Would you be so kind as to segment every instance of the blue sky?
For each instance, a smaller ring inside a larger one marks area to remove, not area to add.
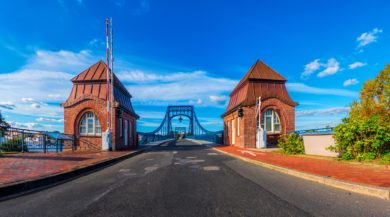
[[[390,61],[390,25],[388,11],[389,1],[326,1],[308,0],[286,1],[202,1],[113,0],[101,1],[84,0],[16,1],[3,1],[0,10],[0,108],[6,119],[16,127],[63,131],[63,109],[58,105],[67,98],[71,88],[69,79],[100,59],[104,59],[105,17],[113,17],[114,37],[115,72],[132,94],[134,107],[141,117],[137,125],[140,131],[151,131],[161,122],[167,105],[182,104],[195,104],[198,117],[206,129],[213,130],[222,130],[221,115],[226,108],[229,93],[257,59],[261,59],[288,79],[287,86],[291,97],[300,104],[296,109],[296,129],[307,129],[336,125],[348,112],[348,106],[356,99],[364,81],[375,76]]]

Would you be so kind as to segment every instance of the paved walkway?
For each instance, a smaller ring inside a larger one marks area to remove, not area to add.
[[[0,155],[0,187],[6,185],[17,182],[31,180],[72,170],[90,165],[129,154],[135,151],[121,151],[117,152],[83,152],[45,153],[35,153],[13,154]]]
[[[217,149],[232,154],[248,158],[270,164],[296,170],[313,174],[330,177],[347,181],[365,184],[382,187],[390,187],[390,169],[385,167],[377,166],[356,165],[348,163],[329,160],[311,158],[299,156],[293,156],[275,153],[256,151],[252,149],[247,149],[231,146],[218,146]]]

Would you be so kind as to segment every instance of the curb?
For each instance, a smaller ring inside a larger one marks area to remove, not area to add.
[[[60,173],[38,178],[19,182],[13,183],[0,187],[0,202],[6,200],[10,199],[27,194],[55,186],[63,183],[100,170],[124,160],[129,158],[140,154],[156,146],[162,145],[164,143],[170,141],[164,141],[153,146],[140,149],[128,154],[117,157],[81,167],[68,171]]]
[[[290,175],[322,184],[333,187],[345,190],[356,193],[377,197],[386,200],[390,200],[390,188],[370,186],[370,185],[356,183],[342,180],[329,177],[322,176],[309,173],[286,168],[270,164],[259,161],[236,155],[223,151],[211,146],[209,147],[217,151],[222,153],[244,161],[264,167],[270,169]]]

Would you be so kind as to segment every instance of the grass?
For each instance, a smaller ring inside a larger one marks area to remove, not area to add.
[[[17,154],[22,152],[18,152],[4,151],[0,151],[0,156],[3,154]]]

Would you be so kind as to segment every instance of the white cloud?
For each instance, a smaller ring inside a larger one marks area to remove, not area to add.
[[[317,59],[313,60],[313,61],[309,63],[304,66],[304,71],[301,75],[301,78],[305,78],[307,77],[316,71],[321,67],[321,65],[319,61],[320,61],[320,59]]]
[[[288,91],[294,92],[298,92],[310,94],[325,95],[348,96],[346,97],[357,97],[359,93],[347,90],[330,88],[322,88],[312,87],[302,83],[286,83],[286,87],[288,88]]]
[[[222,119],[218,118],[208,118],[202,117],[197,119],[199,120],[199,121],[202,126],[222,126],[222,121],[223,123]]]
[[[10,110],[16,109],[14,108],[16,107],[14,103],[10,101],[0,101],[0,108],[2,108]]]
[[[371,31],[362,33],[358,38],[357,36],[356,42],[357,40],[358,44],[357,48],[361,48],[377,41],[379,33],[382,33],[383,31],[384,30],[377,28],[375,28]]]
[[[13,107],[12,113],[36,116],[55,117],[62,116],[63,109],[59,105],[47,104],[47,102],[57,101],[64,101],[71,90],[71,84],[70,79],[78,73],[85,69],[92,63],[98,61],[87,51],[74,52],[70,51],[55,51],[37,50],[33,56],[29,57],[26,65],[19,70],[12,72],[0,72],[0,80],[3,81],[0,89],[2,100],[7,101],[13,101],[16,99],[20,99],[20,101],[15,101]]]
[[[196,105],[200,105],[203,104],[203,100],[199,99],[195,100],[197,101],[191,100],[189,100],[188,104],[193,105],[198,104]]]
[[[32,106],[30,107],[35,108],[41,108],[41,105],[37,103],[34,103],[30,105]]]
[[[41,50],[37,50],[34,55],[30,58],[27,65],[22,68],[25,69],[36,69],[44,71],[51,71],[73,73],[78,73],[97,61],[96,57],[92,57],[90,50],[82,50],[78,52],[67,51],[65,50],[55,51]]]
[[[334,58],[330,58],[326,64],[324,64],[325,69],[317,74],[317,76],[321,78],[322,77],[329,76],[327,75],[332,75],[336,73],[340,70],[340,63]]]
[[[101,39],[95,38],[94,38],[88,42],[88,45],[92,47],[101,47],[105,46],[105,41],[104,43]]]
[[[339,70],[340,72],[340,64],[335,58],[332,58],[328,59],[327,63],[324,63],[320,62],[320,59],[316,59],[309,63],[304,66],[304,71],[301,75],[301,78],[304,79],[308,77],[315,72],[321,69],[322,68],[323,70],[317,74],[317,77],[323,77],[337,73]]]
[[[152,127],[156,128],[160,126],[161,123],[146,121],[140,120],[136,122],[141,126],[146,127]]]
[[[61,99],[62,95],[61,97],[61,94],[48,94],[48,98],[50,99],[57,100]]]
[[[45,125],[43,125],[36,123],[27,123],[13,122],[9,122],[9,124],[13,127],[17,128],[32,129],[38,130],[38,129],[43,127]]]
[[[361,62],[357,61],[349,65],[349,69],[353,70],[354,69],[362,67],[368,64],[364,63]]]
[[[358,84],[360,82],[355,78],[351,79],[348,79],[344,81],[343,86],[349,86]]]
[[[297,116],[305,116],[322,115],[330,115],[345,114],[349,112],[351,108],[347,107],[334,107],[332,108],[322,109],[304,110],[297,110],[296,113]]]
[[[213,95],[217,96],[231,91],[237,83],[237,81],[225,78],[214,77],[203,71],[183,72],[169,73],[171,74],[161,73],[149,73],[138,70],[134,70],[132,71],[122,71],[117,74],[120,80],[124,82],[134,97],[134,102],[144,102],[149,103],[156,102],[173,103],[188,102],[197,103],[201,102],[203,103],[208,102],[209,96]],[[198,101],[193,101],[195,97]]]
[[[225,104],[228,98],[228,97],[223,95],[221,96],[220,96],[213,95],[209,96],[210,101],[213,103],[222,105]]]
[[[39,117],[41,118],[37,118],[36,121],[41,122],[48,122],[63,123],[64,121],[64,119],[59,119],[49,118]]]
[[[43,102],[35,100],[32,98],[23,98],[21,99],[23,102],[30,103],[32,108],[41,108],[42,106],[46,106],[47,104]]]
[[[150,111],[140,110],[141,111],[136,111],[137,113],[141,118],[142,119],[160,119],[162,120],[165,116],[165,112]]]
[[[160,74],[150,72],[146,72],[139,70],[133,70],[129,71],[121,71],[117,73],[116,73],[122,82],[138,83],[165,82],[171,82],[180,81],[186,79],[195,79],[206,75],[207,73],[203,71],[185,72],[180,72],[165,74],[162,73]]]

